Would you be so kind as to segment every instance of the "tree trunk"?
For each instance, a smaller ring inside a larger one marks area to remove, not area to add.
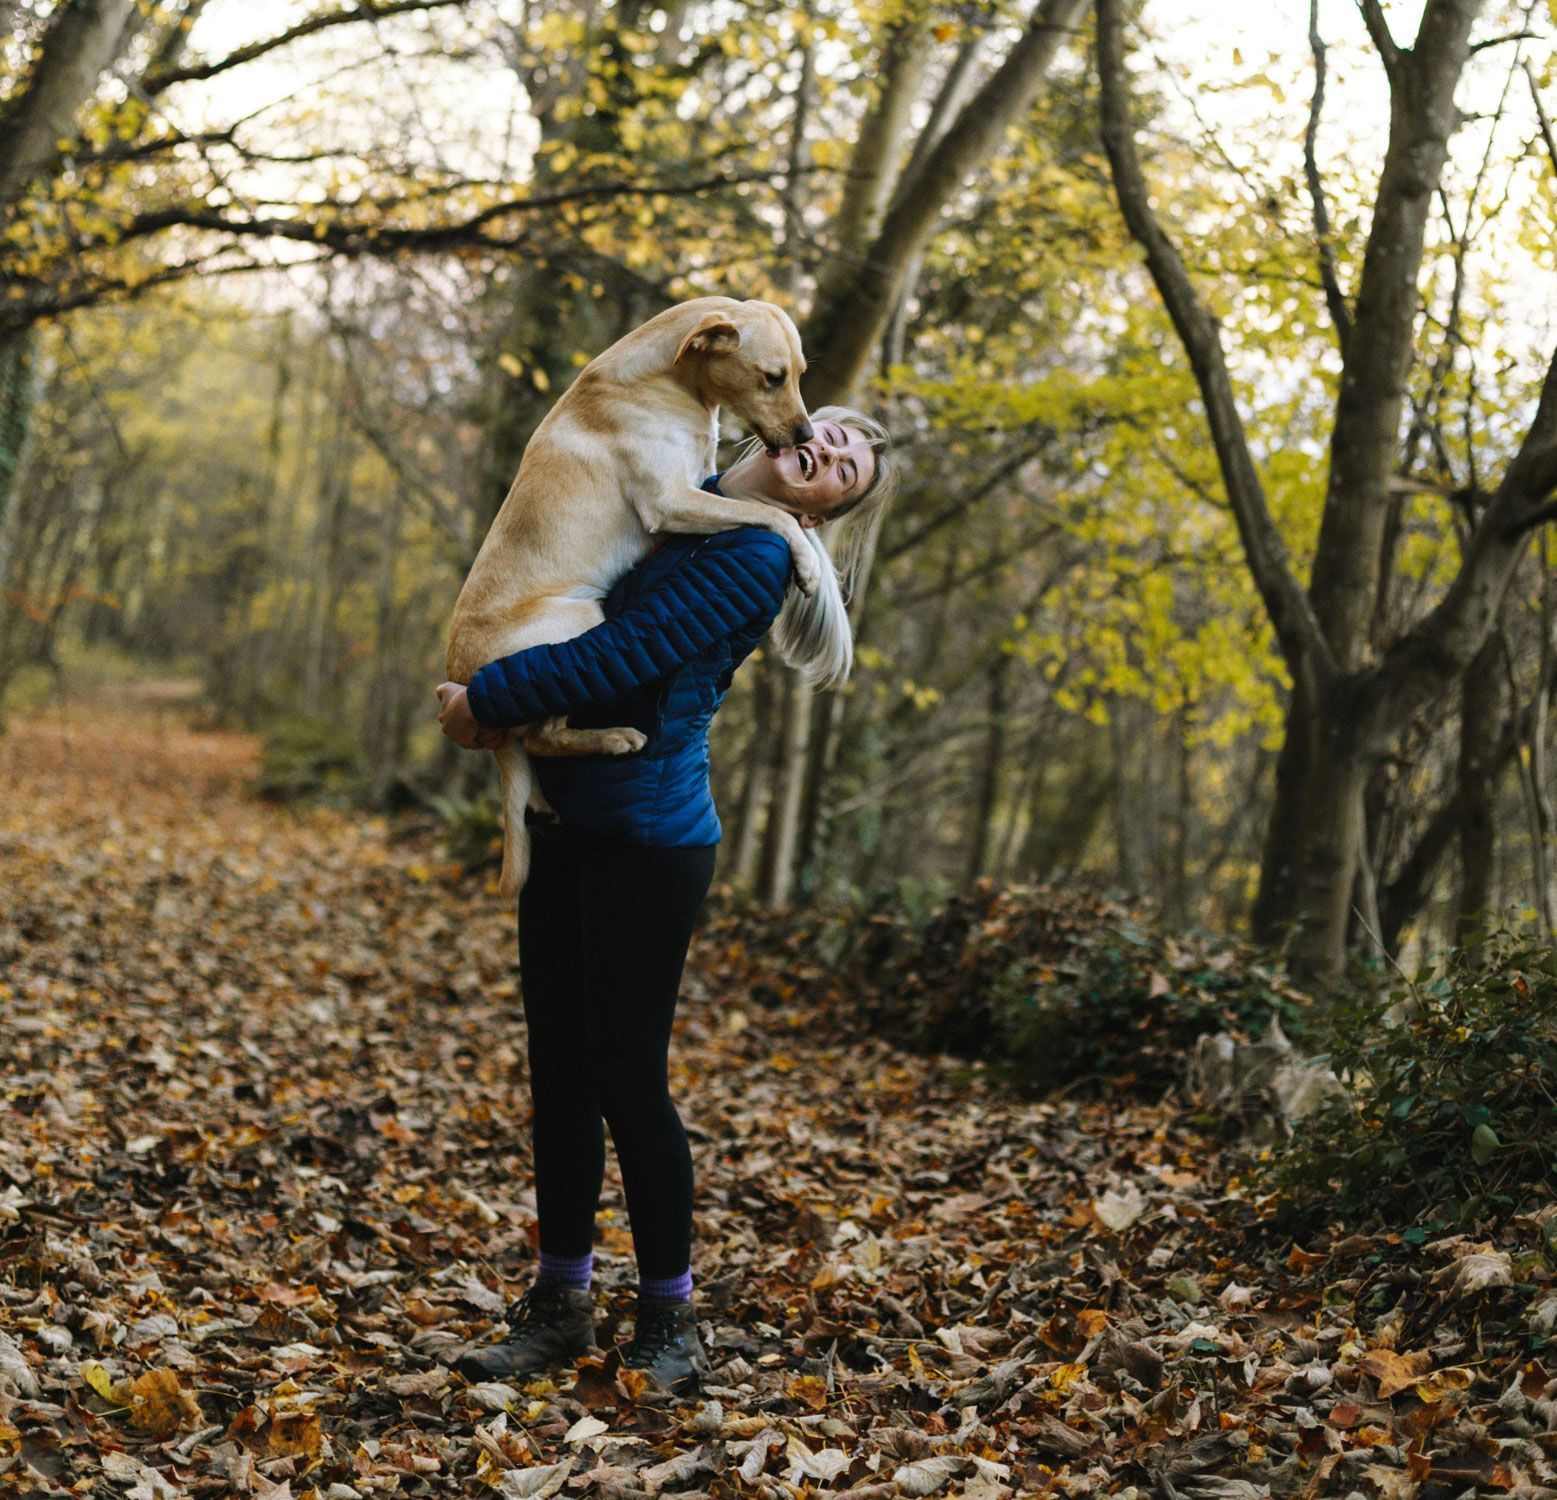
[[[1478,653],[1462,682],[1460,737],[1457,771],[1458,832],[1461,876],[1456,915],[1456,930],[1461,937],[1480,925],[1496,903],[1497,803],[1498,799],[1497,742],[1503,729],[1504,700],[1499,641],[1492,637]]]
[[[1298,863],[1309,779],[1308,750],[1315,711],[1300,678],[1289,695],[1281,747],[1276,760],[1273,805],[1265,829],[1257,893],[1250,914],[1251,935],[1257,943],[1274,948],[1286,943],[1296,911]]]
[[[57,6],[41,45],[41,51],[26,87],[8,103],[0,120],[0,213],[11,209],[28,184],[60,158],[60,140],[74,137],[76,114],[94,94],[103,71],[110,65],[136,27],[134,0],[70,0]]]
[[[1364,12],[1390,78],[1391,128],[1354,312],[1346,333],[1325,506],[1308,596],[1298,598],[1279,535],[1274,530],[1231,393],[1219,332],[1152,211],[1129,123],[1120,0],[1098,0],[1104,135],[1122,211],[1146,258],[1194,369],[1247,559],[1298,688],[1288,718],[1289,735],[1307,729],[1309,743],[1286,754],[1266,846],[1267,860],[1296,860],[1291,873],[1267,869],[1262,878],[1259,927],[1267,933],[1280,923],[1288,890],[1297,927],[1292,960],[1301,973],[1332,978],[1341,968],[1363,823],[1362,791],[1393,737],[1454,683],[1486,640],[1528,532],[1554,513],[1545,501],[1557,477],[1557,358],[1550,366],[1535,421],[1466,545],[1461,571],[1439,605],[1372,662],[1371,634],[1393,471],[1399,461],[1403,394],[1411,359],[1426,222],[1456,124],[1453,92],[1469,55],[1469,33],[1481,0],[1428,0],[1414,45],[1396,47],[1376,6]]]
[[[964,883],[970,886],[985,872],[992,828],[998,800],[1007,720],[1007,679],[1012,659],[1010,653],[1000,652],[987,671],[987,708],[988,718],[983,755],[979,769],[964,878]]]
[[[775,691],[781,668],[770,651],[765,651],[758,665],[753,700],[753,730],[746,752],[746,773],[739,804],[736,829],[733,880],[738,887],[748,892],[756,890],[763,841],[762,834],[771,796],[773,761],[772,753]]]
[[[769,815],[762,900],[771,907],[786,908],[794,895],[800,870],[797,856],[801,809],[808,761],[807,744],[815,695],[794,673],[787,672],[781,726],[779,768]]]
[[[1110,801],[1115,831],[1116,879],[1121,889],[1128,893],[1138,893],[1144,889],[1144,865],[1140,827],[1140,808],[1132,805],[1132,790],[1129,764],[1130,742],[1125,720],[1127,712],[1125,700],[1116,697],[1110,702],[1108,727],[1111,751]]]
[[[867,368],[901,294],[909,266],[930,237],[946,203],[968,177],[998,148],[1006,131],[1036,99],[1056,54],[1076,29],[1086,8],[1086,0],[1040,0],[1022,37],[908,179],[901,184],[874,237],[851,276],[832,283],[827,299],[819,298],[806,330],[808,366],[802,388],[809,406],[846,400]]]
[[[1295,972],[1314,977],[1337,977],[1343,967],[1364,819],[1363,800],[1370,766],[1356,737],[1351,733],[1344,705],[1326,704],[1311,747],[1311,786],[1324,788],[1324,795],[1311,797],[1299,849],[1299,869],[1296,892],[1298,917],[1291,953]]]
[[[1191,750],[1188,741],[1187,711],[1181,707],[1171,720],[1175,756],[1175,787],[1172,862],[1167,884],[1168,894],[1166,909],[1170,925],[1181,928],[1188,923],[1190,906],[1188,869],[1192,822],[1194,811]]]

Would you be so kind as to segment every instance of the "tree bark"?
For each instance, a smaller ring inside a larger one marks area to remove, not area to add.
[[[797,844],[806,760],[806,743],[814,695],[794,672],[782,673],[783,688],[781,696],[777,756],[772,796],[765,835],[759,895],[765,904],[778,909],[787,906],[793,893],[797,871]]]
[[[103,71],[111,64],[134,29],[135,0],[70,0],[59,5],[43,39],[27,85],[8,105],[0,122],[0,211],[11,208],[26,186],[60,158],[60,140],[74,137],[76,113],[94,95]]]
[[[987,671],[987,724],[983,754],[979,767],[964,880],[970,886],[985,872],[1003,765],[1008,704],[1007,699],[1007,680],[1012,660],[1011,654],[1001,651]]]
[[[1415,44],[1391,79],[1391,127],[1358,289],[1343,354],[1343,369],[1330,446],[1330,473],[1309,591],[1319,623],[1342,670],[1357,670],[1367,661],[1384,530],[1390,503],[1389,481],[1398,464],[1406,382],[1411,363],[1420,271],[1428,217],[1458,119],[1452,96],[1469,54],[1469,34],[1482,0],[1429,0]]]
[[[1461,876],[1455,927],[1463,938],[1495,904],[1498,788],[1497,741],[1503,728],[1504,706],[1499,642],[1491,637],[1478,653],[1462,682],[1460,736],[1457,772],[1458,833]]]
[[[773,764],[772,754],[775,688],[782,668],[769,651],[765,651],[756,667],[757,675],[753,697],[753,731],[746,753],[747,767],[738,809],[733,878],[736,885],[747,892],[756,890],[762,844],[762,833],[770,802]]]

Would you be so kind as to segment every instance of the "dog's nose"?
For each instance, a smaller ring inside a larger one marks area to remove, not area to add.
[[[810,441],[813,437],[813,430],[809,421],[804,421],[795,429],[791,442],[791,446],[797,446]]]

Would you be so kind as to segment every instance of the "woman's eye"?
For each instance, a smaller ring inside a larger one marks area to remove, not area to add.
[[[765,373],[765,381],[769,388],[776,388],[785,382],[785,372],[781,370],[776,372],[770,371]]]

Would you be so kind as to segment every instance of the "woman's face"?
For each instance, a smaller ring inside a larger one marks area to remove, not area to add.
[[[803,527],[815,527],[838,505],[859,496],[872,482],[876,459],[868,440],[856,429],[830,419],[813,422],[813,438],[805,444],[782,450],[774,457],[761,448],[726,471],[720,486],[727,493],[762,499],[792,512]]]

